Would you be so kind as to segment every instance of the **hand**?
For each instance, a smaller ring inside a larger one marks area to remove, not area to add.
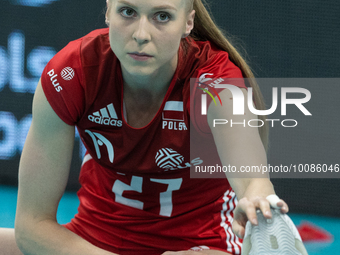
[[[207,250],[197,251],[187,250],[185,251],[178,251],[176,252],[172,251],[168,251],[162,254],[163,255],[230,255],[230,253],[224,252],[217,250]]]
[[[168,251],[163,253],[162,255],[198,255],[199,252],[200,254],[201,255],[208,255],[207,253],[200,251],[184,250],[186,251]]]
[[[256,213],[256,209],[260,209],[264,216],[264,217],[268,219],[272,217],[270,209],[270,203],[266,198],[262,197],[258,197],[250,198],[245,197],[240,199],[234,211],[234,219],[232,225],[233,232],[240,238],[243,239],[245,232],[245,226],[248,220],[254,225],[258,224]],[[276,203],[277,208],[281,208],[281,213],[287,213],[289,209],[287,204],[281,199]]]

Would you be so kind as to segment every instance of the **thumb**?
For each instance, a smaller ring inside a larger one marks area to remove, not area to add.
[[[245,227],[243,226],[234,219],[233,223],[232,224],[232,228],[233,232],[238,236],[236,237],[243,239],[245,234]]]

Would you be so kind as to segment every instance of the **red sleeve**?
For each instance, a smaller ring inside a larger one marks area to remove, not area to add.
[[[224,89],[218,89],[213,86],[220,84],[230,84],[235,85],[241,88],[247,88],[244,82],[242,72],[234,63],[230,61],[227,52],[222,51],[217,54],[211,62],[207,64],[202,68],[198,69],[196,76],[197,78],[191,80],[191,86],[190,97],[191,105],[190,107],[191,111],[190,115],[194,126],[200,133],[211,134],[211,131],[207,121],[207,116],[201,114],[202,104],[202,94],[206,94],[207,104],[207,108],[213,100],[212,95],[215,99],[217,104],[223,103],[217,95]],[[209,90],[209,93],[205,92]]]
[[[84,109],[85,101],[83,85],[80,55],[81,40],[77,40],[72,42],[71,42],[64,48],[54,56],[46,66],[41,77],[41,83],[46,97],[51,106],[58,116],[66,123],[70,125],[75,125],[82,116]]]

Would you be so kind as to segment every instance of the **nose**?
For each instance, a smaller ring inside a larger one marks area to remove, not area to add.
[[[133,39],[139,44],[144,44],[150,41],[151,40],[151,36],[149,30],[149,26],[147,17],[141,17],[136,24],[136,28],[133,34]]]

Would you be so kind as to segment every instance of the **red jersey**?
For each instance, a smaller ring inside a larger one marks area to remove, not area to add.
[[[231,230],[233,212],[236,202],[235,194],[231,189],[227,179],[190,179],[190,167],[207,162],[220,163],[216,149],[208,154],[205,150],[205,145],[211,148],[214,143],[206,118],[190,116],[190,107],[199,108],[192,103],[196,95],[195,89],[190,88],[190,78],[211,77],[242,78],[241,71],[229,60],[226,52],[216,49],[208,42],[197,42],[186,38],[186,48],[183,43],[179,50],[179,61],[177,69],[160,108],[151,122],[143,128],[133,128],[126,122],[123,98],[123,80],[119,61],[109,46],[108,29],[101,29],[70,43],[49,62],[43,72],[41,81],[46,96],[50,104],[59,117],[67,124],[77,126],[80,136],[88,151],[83,164],[80,175],[81,188],[78,194],[80,201],[79,212],[67,227],[90,242],[104,249],[121,254],[160,254],[167,250],[185,250],[197,246],[206,246],[227,251],[236,254],[240,254],[240,242]],[[190,152],[190,133],[202,141],[202,148],[195,148],[194,158]]]

